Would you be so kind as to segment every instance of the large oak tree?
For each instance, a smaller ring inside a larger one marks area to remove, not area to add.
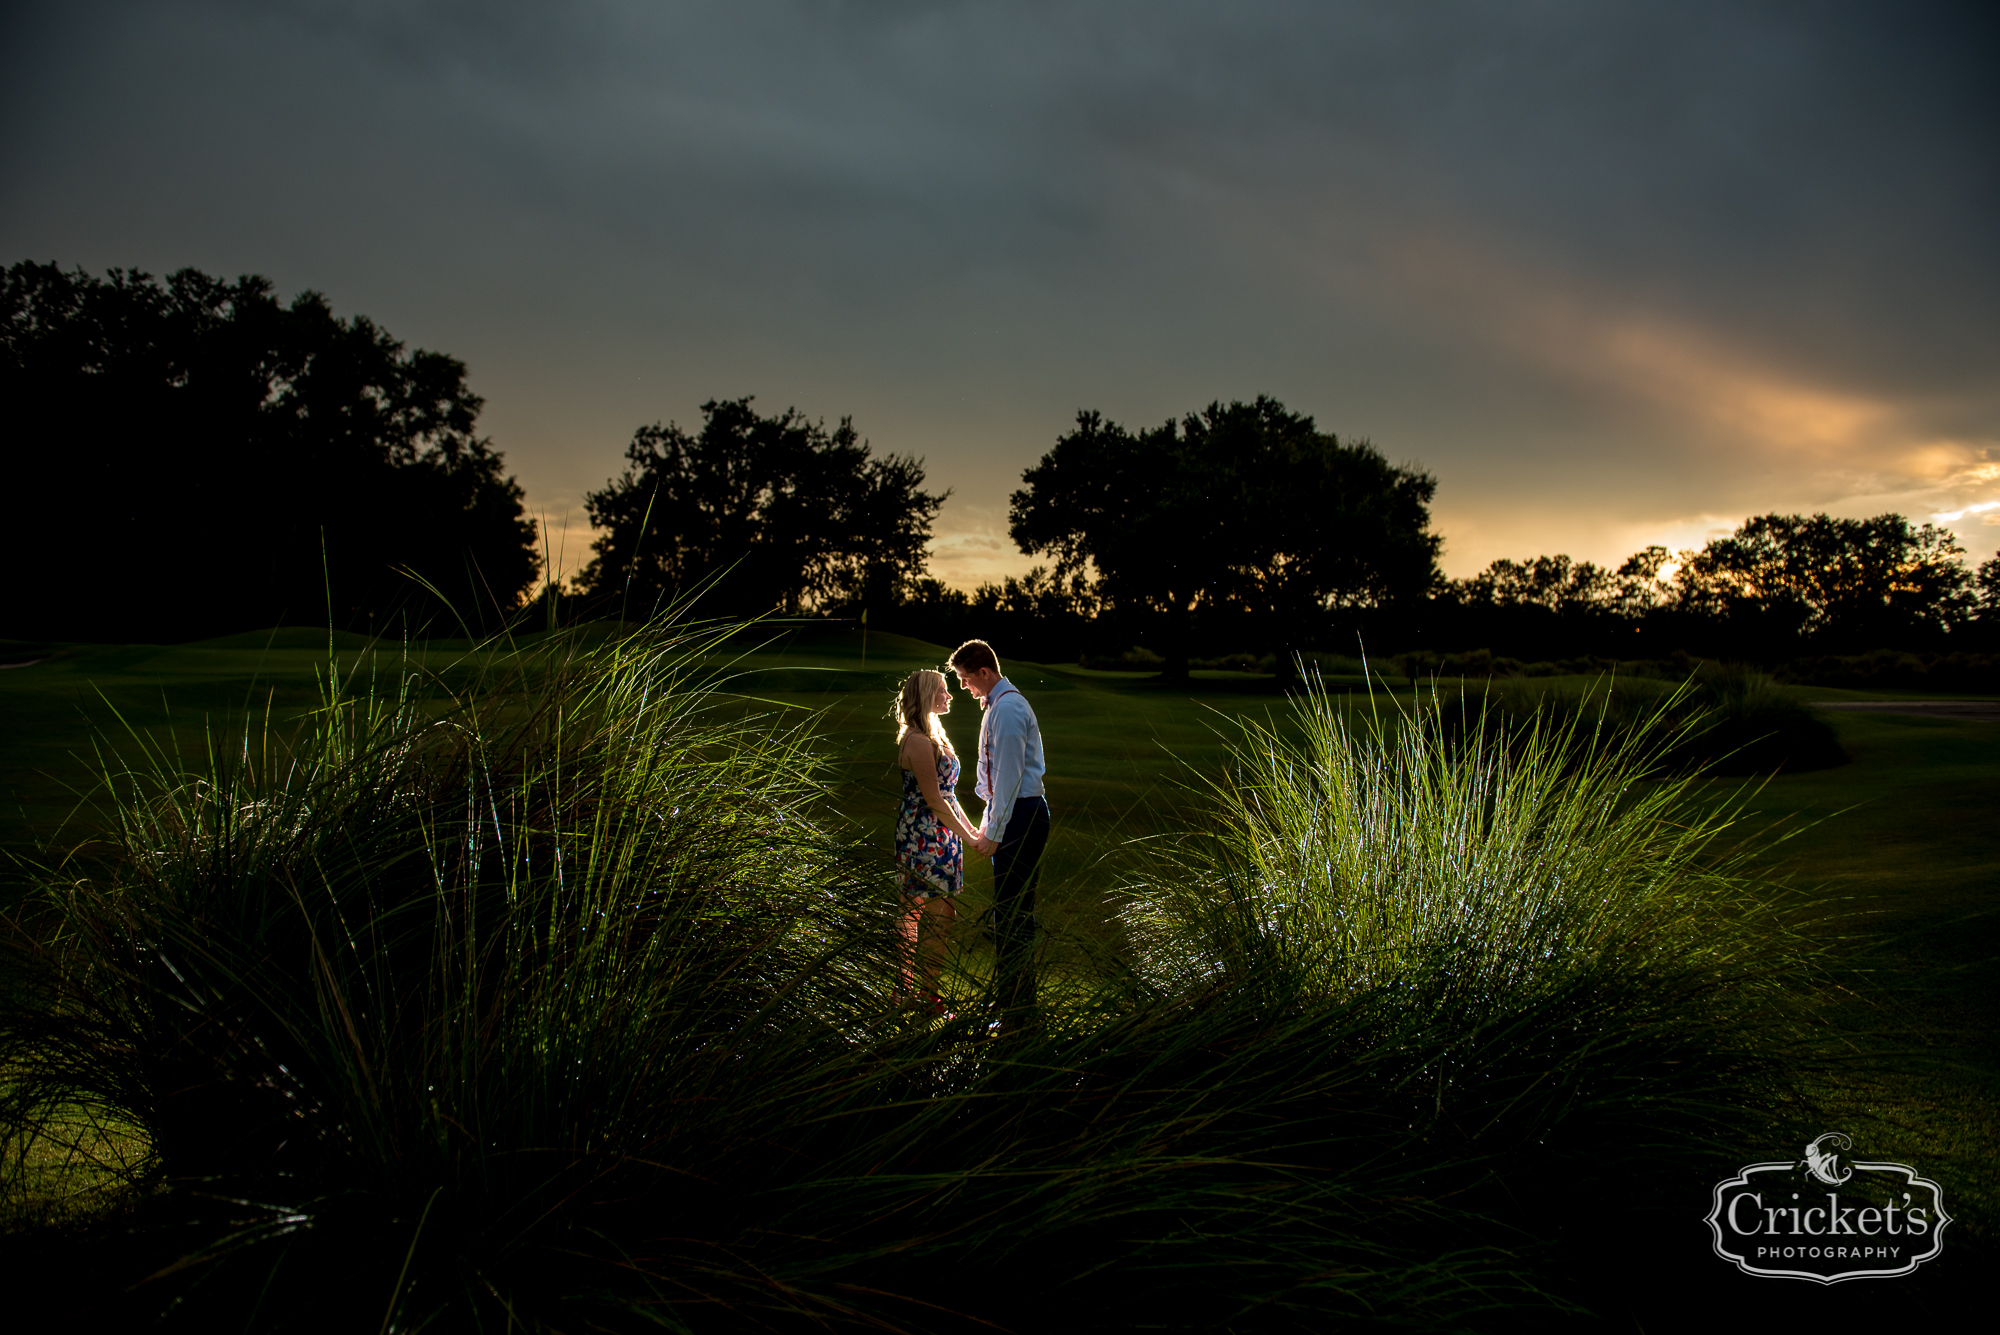
[[[1440,538],[1428,531],[1435,479],[1419,470],[1393,465],[1367,441],[1346,443],[1267,396],[1250,403],[1219,404],[1135,433],[1092,412],[1079,413],[1075,428],[1022,477],[1027,486],[1012,495],[1010,533],[1024,553],[1054,555],[1059,579],[1086,568],[1096,571],[1096,592],[1111,608],[1156,614],[1167,629],[1169,674],[1185,675],[1192,621],[1203,609],[1232,607],[1268,616],[1284,644],[1314,632],[1324,612],[1333,607],[1380,607],[1421,598],[1436,581]]]
[[[892,454],[875,458],[847,418],[831,431],[793,410],[761,417],[747,398],[703,403],[701,431],[692,434],[673,423],[641,427],[628,447],[625,471],[585,498],[597,554],[578,581],[602,610],[642,616],[699,592],[707,613],[743,613],[884,607],[923,572],[932,521],[946,496],[924,492],[922,460]]]
[[[439,628],[491,623],[516,608],[538,572],[533,525],[523,517],[522,492],[474,426],[482,401],[467,388],[463,363],[437,352],[409,351],[363,316],[342,320],[312,291],[280,305],[265,278],[218,279],[187,268],[164,280],[117,269],[102,279],[51,264],[17,263],[0,278],[0,404],[5,415],[6,551],[11,588],[0,633],[23,638],[181,640],[287,622],[391,630],[400,611]]]

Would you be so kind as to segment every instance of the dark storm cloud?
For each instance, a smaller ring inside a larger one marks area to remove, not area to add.
[[[878,445],[927,454],[935,477],[956,486],[943,570],[978,573],[1013,480],[1081,405],[1140,421],[1262,390],[1437,470],[1454,561],[1564,546],[1601,555],[1772,506],[1958,507],[2000,496],[2000,257],[1993,24],[1981,6],[1832,4],[1177,4],[76,4],[9,11],[0,171],[0,238],[13,256],[268,273],[470,360],[493,429],[538,500],[560,512],[610,471],[630,427],[735,392],[856,418]]]

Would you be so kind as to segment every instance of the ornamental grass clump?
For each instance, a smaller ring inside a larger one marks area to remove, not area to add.
[[[1461,700],[1431,700],[1406,716],[1358,715],[1310,683],[1289,727],[1249,725],[1224,771],[1200,791],[1206,818],[1184,836],[1158,841],[1121,914],[1134,951],[1136,984],[1158,999],[1292,1016],[1300,1028],[1325,1023],[1355,1032],[1373,1069],[1428,1108],[1419,1136],[1518,1180],[1550,1171],[1600,1173],[1643,1159],[1654,1174],[1696,1164],[1792,1107],[1791,1078],[1810,1032],[1804,1001],[1810,951],[1763,906],[1731,801],[1664,763],[1700,721],[1659,717],[1635,728],[1606,727],[1587,712],[1503,720]],[[1515,1221],[1537,1229],[1532,1209],[1508,1207]]]
[[[381,692],[330,675],[322,706],[295,738],[250,733],[191,772],[165,752],[117,777],[120,852],[103,875],[48,883],[18,936],[0,1037],[0,1120],[17,1173],[50,1141],[92,1124],[136,1128],[151,1151],[129,1176],[138,1226],[122,1234],[141,1307],[181,1308],[229,1321],[288,1316],[279,1295],[310,1293],[317,1321],[397,1324],[450,1308],[539,1311],[598,1281],[624,1219],[643,1208],[655,1229],[701,1199],[707,1169],[754,1149],[762,1118],[814,1088],[876,1002],[875,954],[846,948],[876,928],[842,850],[806,812],[818,767],[801,731],[728,721],[707,708],[697,665],[709,635],[639,636],[595,652],[530,654],[454,693],[393,667]]]

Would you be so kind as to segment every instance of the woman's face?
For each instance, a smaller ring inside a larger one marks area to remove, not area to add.
[[[934,689],[929,708],[932,713],[942,714],[950,712],[952,699],[947,683],[941,674],[934,680]]]

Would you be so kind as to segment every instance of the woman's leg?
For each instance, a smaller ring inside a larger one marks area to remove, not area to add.
[[[949,945],[949,938],[957,916],[955,902],[951,897],[940,895],[930,897],[925,903],[923,911],[922,932],[923,951],[922,962],[928,994],[936,994],[943,964]]]
[[[897,1000],[904,1001],[918,996],[918,972],[921,964],[920,955],[922,930],[928,916],[927,905],[934,901],[928,896],[904,894],[901,898],[902,908],[898,923],[901,946],[902,963]]]

